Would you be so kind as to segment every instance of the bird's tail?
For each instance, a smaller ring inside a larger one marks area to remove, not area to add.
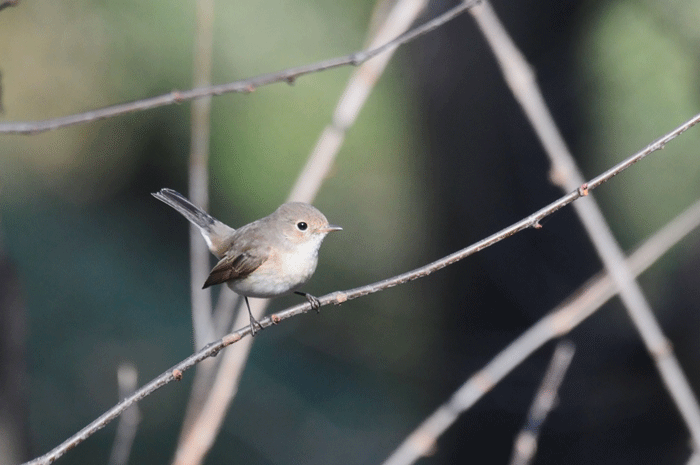
[[[168,205],[177,211],[192,223],[199,228],[211,252],[215,255],[219,256],[223,253],[222,248],[225,244],[226,238],[230,236],[235,230],[224,224],[193,204],[181,194],[174,190],[165,188],[156,193],[151,193],[154,197]]]

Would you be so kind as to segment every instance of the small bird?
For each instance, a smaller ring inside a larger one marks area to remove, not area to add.
[[[203,289],[225,282],[231,290],[244,297],[250,317],[251,334],[255,336],[255,324],[262,330],[262,325],[253,317],[247,297],[266,298],[279,296],[292,292],[305,297],[314,309],[318,310],[320,303],[316,297],[296,290],[312,276],[317,266],[319,247],[328,233],[343,230],[338,226],[332,225],[320,211],[311,205],[299,202],[285,203],[270,215],[236,229],[229,227],[193,204],[181,194],[171,189],[164,188],[152,195],[173,208],[198,227],[209,249],[219,260],[203,285]]]

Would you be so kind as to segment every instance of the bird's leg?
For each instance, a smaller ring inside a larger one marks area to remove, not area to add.
[[[256,324],[260,329],[260,330],[264,329],[258,320],[255,319],[252,314],[249,304],[247,296],[244,296],[245,301],[249,314],[250,321],[251,335],[254,337],[256,333],[255,326]]]
[[[321,304],[318,298],[317,298],[310,294],[302,292],[296,291],[295,290],[295,294],[305,297],[310,304],[312,309],[316,311],[318,313],[320,313],[320,308]]]

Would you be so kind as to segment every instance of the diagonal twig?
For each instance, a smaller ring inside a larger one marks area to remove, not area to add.
[[[575,350],[574,344],[568,341],[563,341],[558,343],[542,382],[529,409],[526,422],[514,441],[513,452],[510,465],[527,465],[531,463],[537,450],[537,442],[542,425],[551,410],[556,406],[559,387],[562,383],[573,357]]]
[[[249,93],[260,87],[280,82],[291,82],[304,75],[349,65],[357,66],[387,50],[397,47],[433,30],[458,16],[482,0],[469,0],[463,2],[428,22],[378,47],[307,65],[296,67],[243,80],[220,85],[210,86],[183,91],[173,91],[163,95],[58,118],[36,121],[0,123],[0,134],[19,134],[30,135],[59,128],[96,121],[138,111],[142,111],[192,100],[229,93]]]

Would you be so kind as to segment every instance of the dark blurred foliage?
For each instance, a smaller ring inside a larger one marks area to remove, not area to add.
[[[192,353],[186,222],[148,194],[164,186],[186,192],[189,104],[184,104],[34,136],[4,136],[0,149],[0,206],[2,317],[0,416],[16,425],[20,455],[45,453],[117,402],[116,369],[123,360],[136,364],[141,385]],[[569,207],[542,222],[544,229],[527,231],[422,280],[288,321],[257,336],[237,397],[206,463],[377,463],[475,371],[597,271],[601,264]],[[345,230],[323,243],[318,271],[305,290],[316,295],[364,284],[405,271],[466,246],[535,211],[561,194],[548,180],[549,163],[468,14],[400,49],[360,116],[315,204]],[[548,104],[587,177],[592,177],[697,113],[697,7],[678,2],[495,2],[495,9],[535,70]],[[42,119],[189,87],[194,14],[191,3],[135,2],[108,3],[85,0],[77,3],[27,2],[0,12],[0,63],[5,121]],[[676,463],[687,459],[689,436],[621,305],[615,300],[570,334],[578,350],[561,391],[561,401],[544,426],[536,463]],[[344,69],[303,77],[292,87],[280,84],[245,95],[226,95],[212,100],[211,212],[234,227],[271,212],[285,197],[352,70]],[[360,50],[373,3],[320,1],[217,4],[214,81],[224,82]],[[629,249],[675,216],[699,194],[696,129],[594,192],[624,248]],[[551,354],[550,344],[520,366],[452,427],[424,463],[505,462]],[[696,235],[640,279],[694,386],[698,386],[698,251]],[[141,401],[142,419],[130,463],[166,463],[172,458],[192,376]],[[112,424],[60,459],[59,464],[106,462],[115,430]],[[452,5],[438,0],[423,17],[429,18]],[[299,302],[294,296],[274,300],[273,310]],[[9,335],[19,335],[20,345],[7,345]]]

